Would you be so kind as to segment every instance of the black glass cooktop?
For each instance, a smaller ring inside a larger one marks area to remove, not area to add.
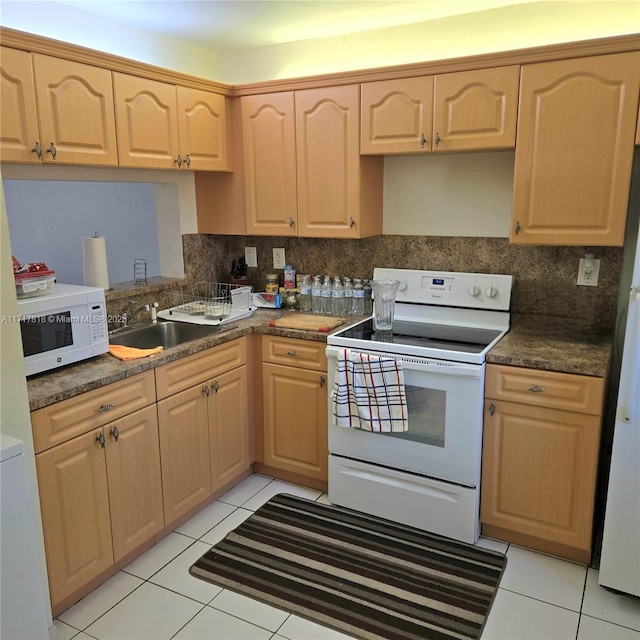
[[[373,319],[371,318],[340,332],[336,336],[367,341],[408,345],[425,348],[433,348],[452,351],[462,351],[470,353],[480,353],[496,338],[502,333],[498,330],[469,327],[464,327],[416,322],[394,321],[392,331],[375,331],[373,324]]]

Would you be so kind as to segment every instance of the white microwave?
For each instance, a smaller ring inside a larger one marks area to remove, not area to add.
[[[105,298],[103,289],[76,285],[56,284],[52,292],[45,295],[17,300],[22,339],[25,367],[27,376],[53,369],[107,352],[109,345]]]

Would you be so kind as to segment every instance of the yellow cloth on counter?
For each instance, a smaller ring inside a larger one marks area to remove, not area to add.
[[[131,360],[154,355],[163,351],[163,347],[161,346],[149,349],[142,349],[120,345],[109,345],[109,353],[114,356],[122,360]]]

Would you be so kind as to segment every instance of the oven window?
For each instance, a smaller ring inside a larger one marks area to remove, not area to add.
[[[71,318],[71,312],[64,312],[38,317],[31,317],[20,321],[24,356],[30,356],[60,348],[73,345],[73,338]]]
[[[383,433],[382,435],[421,443],[444,448],[445,444],[446,402],[446,390],[436,389],[406,385],[405,389],[408,409],[408,431],[396,433]]]

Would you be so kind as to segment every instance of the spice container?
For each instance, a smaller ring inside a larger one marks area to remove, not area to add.
[[[266,274],[265,292],[275,293],[279,293],[279,282],[277,274]]]

